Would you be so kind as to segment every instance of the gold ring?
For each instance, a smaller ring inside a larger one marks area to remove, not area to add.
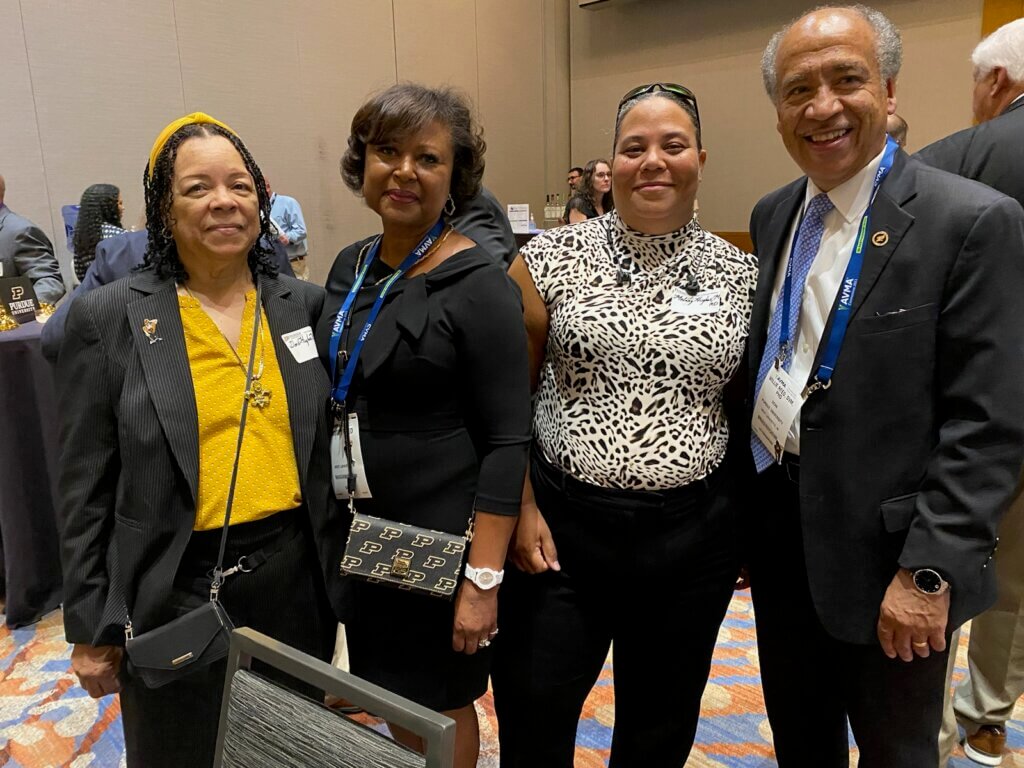
[[[915,647],[924,648],[922,647],[926,647],[930,644],[927,642],[914,642],[911,644]]]

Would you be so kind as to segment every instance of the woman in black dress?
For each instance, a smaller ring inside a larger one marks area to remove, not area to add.
[[[475,510],[475,533],[466,558],[466,578],[461,579],[453,602],[339,574],[350,523],[346,514],[321,535],[321,553],[334,562],[328,587],[335,609],[345,623],[353,673],[456,719],[456,766],[475,766],[480,743],[474,701],[486,692],[492,642],[497,634],[497,589],[519,506],[530,434],[530,400],[526,343],[520,298],[497,260],[445,222],[479,191],[485,145],[463,99],[452,91],[401,83],[370,99],[355,115],[342,164],[343,179],[381,218],[382,234],[350,245],[338,255],[327,281],[328,298],[316,333],[319,351],[333,378],[337,429],[355,415],[361,465],[355,507],[358,512],[424,528],[463,535]],[[335,489],[341,504],[348,505],[347,458]],[[414,748],[421,746],[413,736],[393,727],[396,738]],[[371,313],[383,293],[375,320]]]

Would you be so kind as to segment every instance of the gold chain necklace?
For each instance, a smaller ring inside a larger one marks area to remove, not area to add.
[[[452,226],[448,225],[439,237],[409,269],[410,270],[423,261],[430,257],[447,239],[453,230]],[[357,261],[355,267],[355,274],[358,275],[364,263],[366,254],[376,241],[372,240],[364,245],[357,257]],[[392,277],[389,275],[381,278],[372,284],[374,286],[379,285]]]
[[[265,362],[263,331],[263,323],[261,319],[258,331],[259,355],[257,369],[252,375],[249,389],[246,394],[253,406],[261,410],[269,405],[273,392],[265,386],[262,380]],[[248,370],[235,349],[218,326],[218,329],[243,372],[248,376]],[[183,282],[182,286],[188,295],[203,307],[202,303]]]

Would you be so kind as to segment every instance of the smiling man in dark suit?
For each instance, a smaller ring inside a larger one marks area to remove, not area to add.
[[[848,767],[847,722],[859,746],[861,768],[923,768],[935,765],[949,630],[992,604],[995,568],[987,568],[995,543],[995,527],[1017,480],[1024,445],[1024,327],[1015,316],[1018,297],[1024,289],[1024,211],[1013,199],[913,160],[886,139],[886,117],[896,110],[895,83],[901,61],[900,33],[884,15],[863,6],[817,9],[784,28],[770,41],[763,58],[764,84],[776,108],[782,142],[806,176],[764,197],[752,211],[751,232],[761,269],[750,334],[751,449],[757,474],[752,487],[750,568],[764,690],[779,766]]]
[[[944,768],[958,738],[957,721],[965,728],[965,754],[979,765],[1000,765],[1006,740],[1006,724],[1019,697],[1024,693],[1024,560],[1024,490],[1020,489],[1000,527],[1000,546],[996,564],[998,603],[973,620],[968,658],[969,674],[958,686],[953,704],[947,704],[940,741],[940,768]],[[984,183],[1024,204],[1024,19],[1018,19],[1002,26],[978,44],[971,57],[974,68],[973,114],[978,124],[931,144],[915,156],[931,165]]]

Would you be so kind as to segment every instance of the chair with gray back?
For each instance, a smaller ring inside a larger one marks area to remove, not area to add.
[[[453,764],[455,721],[247,628],[233,631],[227,669],[215,764],[219,768],[450,768]],[[308,684],[325,690],[328,694],[348,699],[352,703],[423,738],[426,748],[425,756],[410,750],[372,729],[250,671],[253,658]]]

